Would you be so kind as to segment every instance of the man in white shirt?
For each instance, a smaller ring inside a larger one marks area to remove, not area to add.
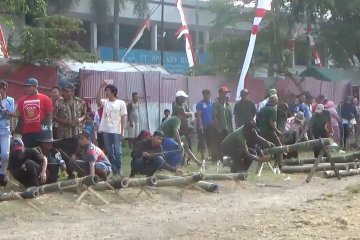
[[[275,89],[269,89],[267,92],[266,97],[267,98],[262,101],[258,103],[257,108],[257,113],[259,113],[262,108],[266,106],[269,100],[269,97],[273,95],[277,95],[277,90]]]
[[[114,175],[120,175],[121,171],[121,156],[122,152],[121,147],[121,142],[124,135],[125,127],[127,119],[127,113],[126,104],[124,101],[117,99],[117,94],[118,90],[113,84],[108,84],[104,81],[101,85],[97,92],[96,101],[98,105],[103,107],[103,111],[102,116],[100,123],[99,130],[103,134],[104,142],[108,157],[112,165],[112,170]],[[104,86],[105,90],[106,99],[101,99],[101,91]]]

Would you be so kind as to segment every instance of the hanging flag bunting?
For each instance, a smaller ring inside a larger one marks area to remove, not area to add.
[[[5,39],[3,33],[1,25],[0,26],[0,55],[3,55],[5,59],[6,58],[9,58],[9,56],[7,48]]]
[[[189,65],[189,67],[192,67],[197,64],[197,59],[192,43],[192,39],[188,26],[185,16],[182,6],[182,2],[181,0],[177,0],[176,3],[176,5],[180,15],[182,26],[176,34],[178,38],[178,39],[183,36],[184,36],[185,40],[185,44],[186,44],[185,48]]]
[[[307,34],[309,39],[309,43],[311,48],[312,54],[313,59],[314,57],[315,65],[319,67],[323,67],[318,50],[317,51],[316,45],[314,39],[315,38],[311,35],[312,29],[311,24],[308,24],[307,29]]]
[[[259,26],[263,18],[266,14],[266,11],[271,10],[271,0],[257,0],[257,4],[256,8],[255,17],[253,23],[249,44],[246,54],[246,56],[243,65],[237,89],[236,98],[237,99],[239,99],[241,90],[243,90],[245,85],[245,78],[249,69],[254,49],[256,40],[257,33],[259,30]]]
[[[148,29],[150,31],[151,24],[150,17],[147,17],[140,26],[130,44],[130,45],[124,55],[122,59],[122,61],[123,63],[126,56],[132,49],[141,38],[143,35],[145,29]]]

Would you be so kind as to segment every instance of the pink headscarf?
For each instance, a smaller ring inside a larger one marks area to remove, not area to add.
[[[330,109],[334,109],[335,107],[334,102],[332,101],[328,101],[326,105],[327,108]]]

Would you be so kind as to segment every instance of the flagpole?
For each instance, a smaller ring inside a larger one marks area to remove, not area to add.
[[[161,55],[160,62],[161,66],[164,66],[164,0],[162,0],[161,5]]]

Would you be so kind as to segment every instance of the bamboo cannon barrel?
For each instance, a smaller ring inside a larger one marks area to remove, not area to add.
[[[219,186],[216,184],[204,181],[199,181],[197,184],[197,186],[201,188],[206,191],[211,192],[218,192],[219,190]]]
[[[92,189],[96,191],[103,191],[108,190],[119,189],[128,187],[129,182],[129,178],[117,178],[119,179],[114,179],[109,181],[105,181],[99,182],[92,186]]]
[[[219,186],[216,184],[210,182],[204,181],[199,181],[197,184],[197,186],[206,191],[211,192],[218,192],[219,190]],[[181,178],[180,176],[166,175],[158,174],[160,175],[156,175],[159,180],[160,180],[172,179]]]
[[[305,165],[301,166],[284,166],[281,168],[281,172],[284,173],[309,173],[313,167],[313,165]],[[357,162],[353,162],[349,163],[339,163],[335,164],[337,169],[340,170],[345,170],[357,168],[359,167],[359,163]],[[329,164],[320,164],[316,169],[315,171],[325,171],[332,170],[332,166]]]
[[[166,175],[162,174],[157,174],[156,177],[158,180],[162,180],[173,179],[178,178],[183,176]]]
[[[247,173],[229,173],[227,174],[206,174],[203,176],[203,180],[221,181],[226,180],[246,180],[247,176]],[[167,175],[157,174],[156,176],[159,180],[163,180],[170,179],[179,178],[179,176]]]
[[[153,186],[157,185],[157,178],[154,176],[150,176],[152,177],[140,178],[130,178],[129,182],[128,187],[138,187],[149,186]]]
[[[344,177],[349,176],[360,175],[360,168],[356,168],[358,169],[341,170],[339,172],[340,176]],[[336,176],[334,172],[335,171],[324,171],[324,176],[325,178],[329,178],[336,177]]]
[[[191,184],[199,181],[203,179],[203,175],[200,173],[190,176],[182,177],[181,177],[163,180],[159,180],[156,185],[157,187],[172,186],[182,186]]]
[[[21,198],[26,199],[31,199],[35,198],[39,196],[39,192],[37,191],[26,191],[24,192],[18,192],[17,194],[21,196]],[[19,200],[19,198],[16,194],[9,192],[11,193],[4,193],[0,194],[0,202],[2,201],[6,201]]]
[[[40,195],[50,193],[57,192],[61,191],[65,189],[69,189],[79,187],[84,185],[88,187],[88,186],[92,186],[99,182],[99,177],[97,176],[88,176],[80,178],[63,181],[62,181],[50,184],[46,184],[38,187],[32,187],[27,189],[26,191],[35,191],[39,192]]]
[[[215,181],[228,180],[246,180],[247,176],[248,176],[247,173],[229,173],[227,174],[205,174],[204,176],[204,180],[211,180]]]
[[[358,152],[354,153],[340,156],[336,156],[331,158],[333,162],[338,163],[346,163],[355,162],[359,161],[360,157],[360,152]],[[283,161],[283,164],[286,165],[292,166],[296,165],[313,164],[315,163],[316,159],[317,158],[308,158],[306,159],[287,159]],[[325,157],[324,156],[320,162],[321,163],[327,163],[329,162],[327,158]]]
[[[327,146],[331,144],[333,142],[331,138],[326,138],[322,139],[319,139],[302,142],[290,145],[281,146],[270,148],[264,149],[263,152],[266,155],[281,154],[290,152],[295,151],[303,151],[311,149],[313,149],[316,147]]]

